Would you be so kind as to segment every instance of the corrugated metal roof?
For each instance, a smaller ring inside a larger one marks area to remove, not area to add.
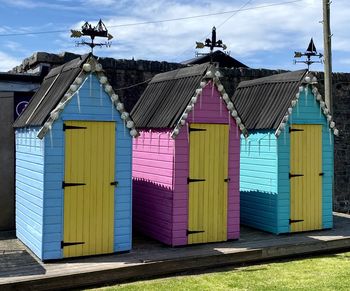
[[[192,66],[156,75],[151,81],[131,112],[131,116],[138,128],[170,128],[174,127],[191,99],[195,94],[196,89],[200,87],[200,82],[210,65],[207,63],[205,64]]]
[[[248,130],[257,129],[277,129],[281,121],[291,104],[306,73],[306,70],[297,71],[274,75],[249,81],[244,81],[239,84],[232,98],[232,100],[243,122]]]
[[[55,68],[51,70],[44,80],[38,91],[35,94],[22,114],[17,119],[14,124],[14,127],[39,126],[43,125],[48,116],[53,109],[59,102],[68,89],[80,72],[82,68],[82,66],[90,55],[91,54],[87,54],[71,61],[61,66]]]

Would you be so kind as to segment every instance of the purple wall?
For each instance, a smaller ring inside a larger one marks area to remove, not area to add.
[[[173,180],[173,167],[174,141],[170,136],[168,130],[141,131],[139,137],[133,141],[133,224],[135,229],[164,243],[171,245],[172,219]]]
[[[175,140],[171,139],[168,130],[148,131],[141,131],[140,137],[134,140],[133,149],[133,209],[134,225],[136,229],[147,235],[162,242],[173,246],[186,245],[187,241],[186,231],[188,222],[188,189],[187,180],[189,168],[189,143],[187,125],[185,125]],[[224,101],[220,100],[218,91],[208,85],[203,90],[202,96],[189,116],[188,123],[208,123],[227,124],[231,122],[229,144],[229,176],[231,180],[228,184],[229,188],[228,195],[228,239],[239,239],[239,169],[240,133],[233,118],[230,117],[225,105]]]
[[[193,112],[190,114],[188,119],[189,123],[204,123],[231,124],[229,136],[229,166],[228,173],[231,180],[228,184],[229,188],[228,193],[228,219],[227,223],[228,227],[228,239],[239,239],[239,176],[240,142],[240,133],[233,118],[230,117],[223,100],[220,100],[219,93],[216,89],[212,90],[212,86],[208,85],[203,89],[202,98],[202,102],[198,101]],[[184,126],[175,141],[175,181],[174,198],[173,221],[173,235],[172,246],[187,244],[187,239],[186,232],[187,226],[188,206],[187,208],[188,190],[187,180],[189,169],[189,142],[187,126]]]

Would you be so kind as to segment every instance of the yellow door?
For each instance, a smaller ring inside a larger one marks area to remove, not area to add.
[[[63,253],[64,257],[82,256],[109,253],[113,252],[114,220],[114,194],[115,186],[110,183],[115,181],[115,122],[108,122],[65,121],[65,168],[64,181],[62,185],[64,188],[64,239],[62,242]]]
[[[189,194],[188,239],[188,244],[221,241],[227,240],[227,215],[228,165],[228,141],[229,129],[228,125],[212,124],[192,124],[190,128],[190,156],[188,186],[189,184]]]
[[[291,203],[290,212],[290,218],[291,232],[305,231],[318,229],[322,229],[322,140],[322,125],[298,125],[294,124],[291,126],[290,137],[290,199]]]

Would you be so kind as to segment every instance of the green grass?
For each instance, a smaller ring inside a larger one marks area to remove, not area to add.
[[[185,275],[162,279],[158,279],[118,285],[98,289],[94,289],[99,291],[126,290],[172,291],[183,290],[199,291],[234,290],[350,290],[350,253],[344,253],[290,261],[285,261],[228,269],[215,270],[211,273],[196,275]]]

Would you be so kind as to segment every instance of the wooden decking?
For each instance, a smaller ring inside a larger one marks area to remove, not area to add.
[[[197,269],[264,260],[318,253],[346,250],[350,249],[350,215],[334,213],[334,228],[330,230],[317,231],[283,235],[278,236],[242,227],[240,240],[236,241],[171,248],[146,238],[138,237],[134,240],[133,250],[129,253],[71,259],[45,263],[40,262],[36,257],[31,254],[21,242],[14,238],[13,233],[0,233],[0,290],[18,290],[22,289],[37,290],[73,288],[131,280],[180,272]]]

